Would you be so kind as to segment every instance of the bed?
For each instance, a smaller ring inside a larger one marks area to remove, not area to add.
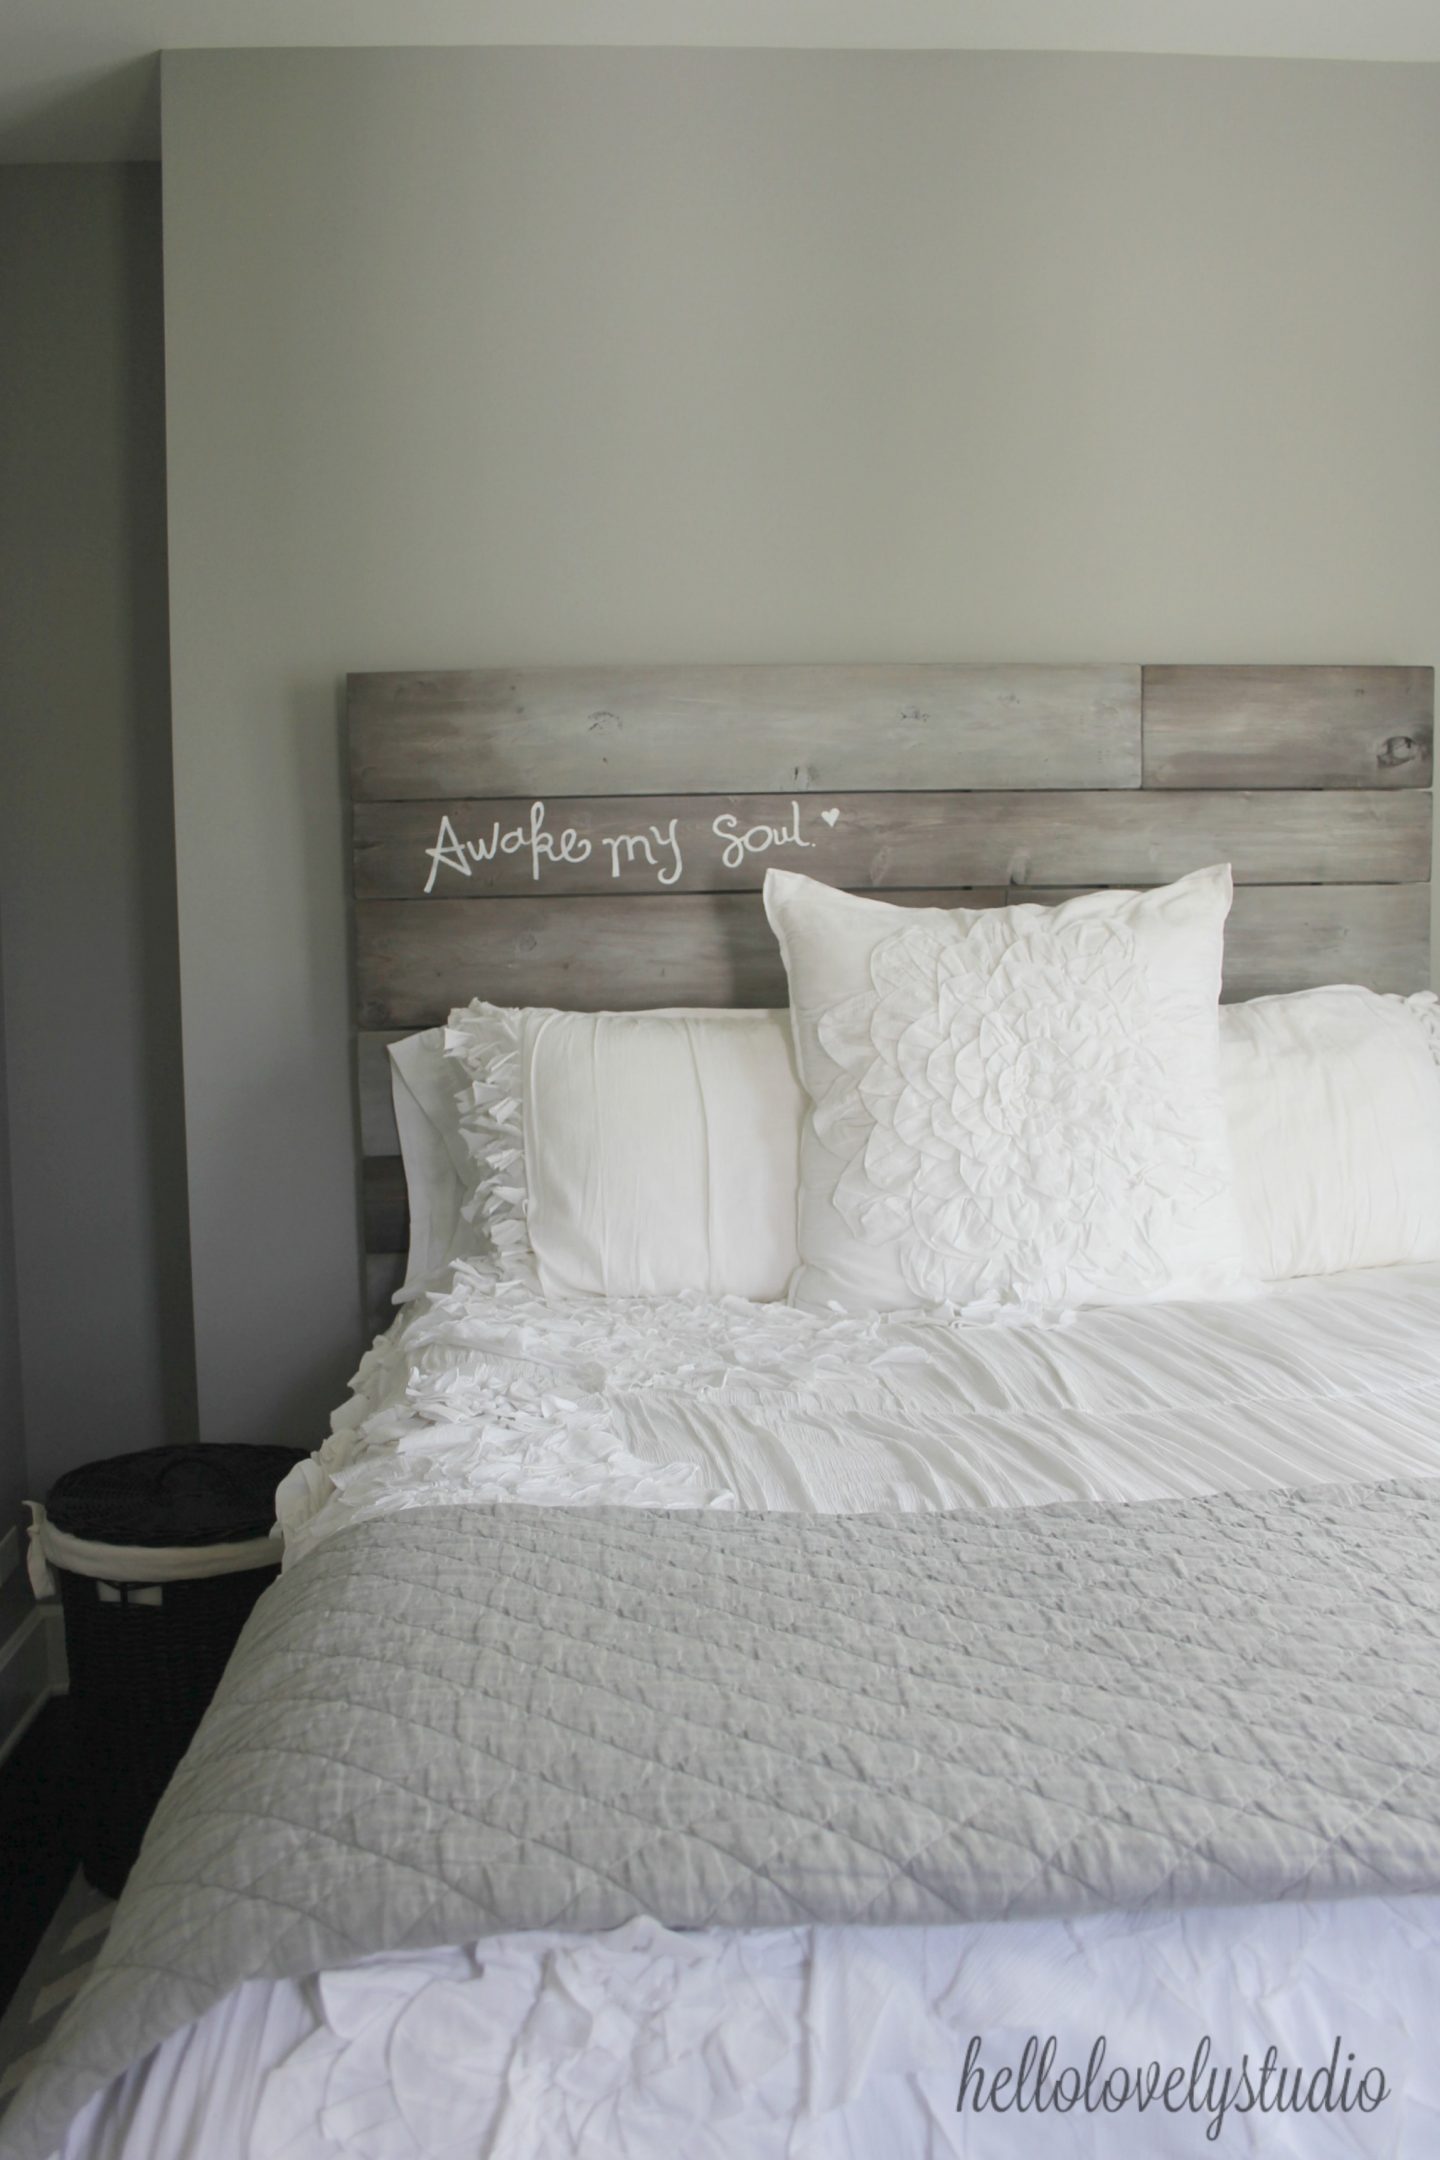
[[[806,1310],[730,1296],[556,1298],[480,1254],[407,1284],[316,1457],[281,1488],[286,1560],[158,1817],[98,1971],[0,2135],[6,2153],[69,2156],[710,2154],[1195,2153],[1216,2122],[1233,2149],[1312,2155],[1433,2151],[1440,2091],[1429,2038],[1440,2006],[1440,1596],[1428,1562],[1440,1509],[1440,1259],[1333,1273],[1240,1297],[985,1317]],[[475,994],[512,1005],[762,1007],[784,998],[755,894],[766,860],[797,859],[834,884],[952,906],[1164,881],[1219,858],[1236,865],[1225,993],[1240,998],[1343,980],[1408,994],[1428,980],[1430,676],[1422,669],[928,669],[587,671],[352,679],[357,1005],[369,1286],[382,1319],[409,1243],[384,1049]],[[1331,2078],[1319,2100],[1259,2114],[1216,2076],[1266,2054]],[[1051,2040],[1049,2110],[985,2081]],[[1102,2098],[1106,2074],[1155,2065],[1176,2101]]]

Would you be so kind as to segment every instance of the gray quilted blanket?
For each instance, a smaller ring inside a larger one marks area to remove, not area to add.
[[[673,1926],[741,1928],[793,1923],[936,1923],[1126,1907],[1440,1889],[1440,1482],[962,1515],[829,1517],[529,1508],[414,1511],[355,1527],[323,1545],[265,1595],[155,1821],[97,1970],[0,2132],[6,2152],[41,2160],[87,2097],[246,1978],[296,1976],[377,1953],[531,1928],[605,1929],[643,1912]]]

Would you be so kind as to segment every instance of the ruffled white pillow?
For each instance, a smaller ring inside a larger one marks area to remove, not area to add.
[[[496,1252],[504,1272],[533,1281],[548,1295],[732,1295],[759,1301],[783,1298],[797,1263],[795,1228],[799,1132],[804,1107],[785,1013],[673,1009],[623,1015],[500,1008],[477,1001],[452,1013],[444,1035],[445,1054],[461,1068],[458,1124],[471,1157],[472,1184],[462,1212]]]
[[[388,1046],[393,1109],[407,1192],[409,1227],[403,1293],[413,1293],[455,1260],[484,1254],[487,1243],[477,1226],[463,1219],[462,1204],[470,1183],[470,1154],[460,1131],[456,1068],[444,1054],[444,1029],[437,1027],[408,1036]]]
[[[796,1303],[856,1310],[919,1306],[1047,1308],[1241,1292],[1249,1287],[1218,1077],[1218,994],[1231,873],[1219,866],[1155,891],[1093,893],[1055,907],[1028,905],[985,911],[904,908],[844,893],[790,872],[767,873],[764,903],[785,957],[799,1074],[812,1104],[802,1132]]]

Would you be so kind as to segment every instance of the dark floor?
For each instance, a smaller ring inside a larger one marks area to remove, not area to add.
[[[0,1933],[0,2014],[9,2002],[77,1864],[71,1817],[71,1796],[74,1790],[69,1704],[62,1696],[49,1701],[0,1769],[0,1912],[5,1918]]]

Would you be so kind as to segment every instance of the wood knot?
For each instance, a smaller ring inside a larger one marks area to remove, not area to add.
[[[1394,769],[1412,762],[1422,754],[1422,746],[1414,737],[1407,735],[1396,735],[1384,740],[1378,755],[1378,764],[1382,770]]]

